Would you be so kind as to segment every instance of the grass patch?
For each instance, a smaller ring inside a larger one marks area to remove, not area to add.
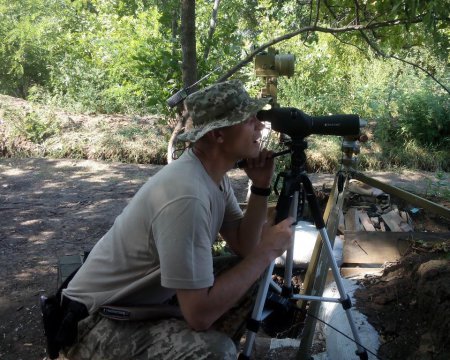
[[[307,172],[320,172],[331,173],[336,172],[340,165],[342,155],[341,148],[341,138],[334,136],[324,136],[312,135],[307,139],[308,143],[308,150],[306,151],[307,159]]]
[[[170,129],[163,123],[162,119],[154,116],[148,117],[111,115],[99,115],[91,116],[76,114],[68,114],[54,109],[33,106],[29,104],[25,106],[14,106],[1,101],[0,106],[0,153],[6,157],[40,157],[90,159],[95,160],[115,161],[127,163],[141,163],[164,164],[166,160],[167,142],[171,133]]]
[[[167,144],[171,134],[171,128],[166,118],[155,116],[92,115],[72,114],[53,108],[35,105],[20,99],[0,95],[0,155],[7,157],[32,157],[73,158],[138,163],[166,164]],[[361,152],[357,156],[357,169],[364,171],[391,170],[402,168],[435,172],[450,172],[450,150],[437,150],[431,146],[422,145],[411,139],[397,138],[394,143],[386,137],[380,139],[377,135],[377,123],[373,122],[362,131],[368,134],[369,141],[361,145]],[[342,154],[342,138],[337,136],[326,136],[312,135],[307,137],[306,162],[306,171],[332,173],[340,169]],[[267,147],[276,151],[287,148],[278,144],[278,133],[273,133],[267,141]],[[289,168],[290,160],[289,156],[283,156],[276,160],[276,172]]]

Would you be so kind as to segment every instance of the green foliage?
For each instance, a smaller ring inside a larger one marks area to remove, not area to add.
[[[168,97],[171,89],[167,87],[167,82],[179,76],[179,52],[172,50],[169,29],[158,26],[161,13],[154,1],[114,1],[112,8],[109,0],[87,1],[28,0],[21,2],[10,2],[0,0],[0,36],[3,40],[0,49],[0,91],[12,95],[26,97],[31,93],[31,99],[42,100],[78,110],[106,113],[119,112],[159,112],[165,110],[164,99]]]
[[[3,120],[0,127],[0,138],[1,150],[4,156],[46,156],[54,158],[77,158],[125,162],[130,163],[146,163],[161,164],[165,163],[167,142],[170,133],[158,117],[147,117],[93,116],[89,117],[70,115],[37,106],[26,110],[18,110],[17,107],[9,106],[0,103],[0,116]]]
[[[39,144],[48,138],[59,133],[57,122],[50,118],[51,119],[42,120],[37,114],[33,113],[27,113],[25,117],[21,118],[22,122],[23,123],[19,123],[18,127],[21,132],[23,132],[27,139],[35,143]]]
[[[437,148],[443,148],[450,149],[450,104],[448,94],[432,94],[426,89],[419,89],[416,91],[409,92],[404,95],[399,103],[399,113],[397,134],[409,140],[415,139],[419,143],[426,146],[433,146]]]
[[[56,0],[25,0],[20,2],[0,1],[0,39],[2,39],[0,46],[0,91],[23,97],[27,96],[29,87],[36,83],[45,83],[48,79],[50,73],[47,65],[52,63],[58,50],[58,43],[57,39],[60,29],[61,19],[65,12],[64,5],[56,7]],[[47,6],[56,11],[48,12]]]
[[[60,133],[60,125],[53,113],[44,113],[41,111],[37,111],[33,110],[23,111],[11,108],[4,111],[3,116],[6,122],[10,125],[9,132],[9,138],[22,138],[36,144],[42,144],[47,139],[53,136],[58,136]]]
[[[223,67],[200,85],[211,83],[249,53],[252,49],[286,33],[317,23],[321,27],[343,28],[350,25],[410,20],[409,24],[375,28],[369,31],[340,32],[334,34],[305,32],[276,46],[280,51],[293,53],[296,57],[296,75],[290,79],[278,78],[279,101],[282,106],[293,106],[315,115],[342,113],[355,113],[375,124],[371,148],[364,146],[361,156],[362,165],[370,167],[402,166],[405,162],[432,170],[449,168],[449,96],[425,78],[425,73],[398,61],[384,58],[381,54],[392,54],[417,64],[448,86],[449,37],[448,19],[450,12],[450,0],[408,0],[374,1],[334,0],[315,2],[256,0],[230,0],[221,2],[213,38],[208,37],[213,1],[196,2],[198,73],[200,77],[219,66]],[[16,1],[0,0],[0,92],[42,103],[55,105],[78,112],[139,114],[170,114],[165,102],[168,97],[181,87],[180,5],[178,0],[26,0]],[[29,113],[20,122],[21,136],[48,149],[59,149],[61,155],[86,156],[147,161],[148,156],[125,144],[142,135],[152,138],[148,131],[133,122],[114,133],[107,127],[101,129],[106,135],[98,140],[98,149],[86,139],[82,145],[59,146],[56,138],[60,127]],[[340,157],[339,140],[311,137],[307,156],[312,169],[332,170],[338,165]],[[250,64],[234,76],[243,79],[253,95],[257,95],[263,81],[254,77],[253,68]],[[203,59],[203,50],[210,45],[209,58]],[[94,146],[89,155],[83,146]]]
[[[402,85],[393,93],[389,103],[389,113],[379,117],[375,131],[375,136],[382,147],[382,152],[390,161],[391,165],[407,164],[412,167],[434,171],[441,169],[448,171],[450,167],[450,103],[446,94],[434,89],[427,80],[418,81],[417,76],[404,75],[400,81]]]
[[[426,195],[433,196],[450,200],[450,183],[448,178],[447,180],[445,174],[441,171],[437,171],[434,175],[435,178],[432,180],[428,180]]]
[[[375,130],[371,129],[373,140],[363,147],[360,164],[363,169],[388,168],[405,165],[433,171],[450,168],[449,122],[450,118],[448,94],[444,92],[413,67],[406,67],[400,62],[393,60],[387,61],[370,52],[361,57],[361,51],[351,46],[343,46],[339,40],[329,35],[322,34],[318,36],[316,45],[306,53],[299,52],[293,41],[288,43],[287,50],[296,55],[296,75],[291,79],[279,78],[279,101],[282,106],[293,106],[313,115],[321,115],[341,113],[355,113],[376,124]],[[339,160],[338,153],[334,155],[321,154],[330,147],[310,146],[310,155],[318,150],[314,163],[331,170]],[[422,50],[422,54],[428,56],[428,64],[434,64],[437,72],[445,74],[445,70],[431,53]]]

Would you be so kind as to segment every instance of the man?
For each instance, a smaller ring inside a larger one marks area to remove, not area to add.
[[[192,119],[193,129],[179,137],[194,144],[180,158],[167,166],[147,181],[117,218],[112,227],[94,247],[86,261],[63,292],[63,305],[67,308],[80,305],[85,311],[78,325],[78,342],[64,349],[68,359],[149,359],[158,358],[229,359],[236,358],[236,347],[230,337],[222,331],[221,327],[231,309],[240,301],[271,262],[292,245],[291,218],[272,226],[266,225],[267,202],[274,166],[268,150],[259,151],[262,126],[255,114],[266,104],[266,100],[250,98],[240,82],[233,80],[214,85],[190,95],[185,101],[186,114]],[[98,315],[99,308],[104,305],[129,305],[167,304],[175,294],[182,318],[167,317],[143,321],[115,321]],[[226,174],[239,159],[248,159],[248,165],[245,170],[253,185],[245,216],[240,210]],[[219,232],[239,258],[227,270],[218,270],[213,261],[211,248]]]

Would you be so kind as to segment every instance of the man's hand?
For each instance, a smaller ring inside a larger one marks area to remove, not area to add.
[[[261,239],[261,230],[267,218],[267,212],[268,196],[253,195],[249,197],[247,208],[238,228],[227,231],[222,230],[221,233],[232,249],[239,255],[243,257],[250,253],[254,247]],[[244,169],[255,187],[266,189],[270,187],[274,169],[274,165],[273,152],[266,149],[262,149],[257,157],[250,159],[246,159]]]
[[[216,278],[213,286],[208,288],[189,290],[177,289],[177,295],[181,310],[187,323],[194,329],[200,331],[207,330],[213,323],[236,303],[237,299],[241,298],[254,282],[260,277],[263,272],[272,261],[293,245],[293,232],[292,228],[293,218],[288,218],[283,221],[273,226],[265,225],[263,231],[261,240],[245,258],[235,266],[221,274]]]
[[[288,217],[288,218],[282,221],[275,225],[271,225],[267,223],[263,226],[261,240],[257,246],[255,250],[260,253],[267,257],[269,263],[279,256],[280,256],[289,248],[293,246],[293,233],[292,224],[294,223],[294,219],[292,217]]]
[[[273,174],[274,170],[274,159],[272,158],[273,152],[266,149],[260,151],[258,158],[247,159],[247,165],[244,169],[247,175],[252,182],[254,186],[262,188],[266,188],[270,187]]]

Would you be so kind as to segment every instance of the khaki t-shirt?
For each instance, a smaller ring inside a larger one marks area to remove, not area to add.
[[[213,285],[214,280],[211,247],[222,227],[237,226],[243,215],[239,207],[227,176],[225,176],[219,186],[212,180],[197,157],[189,149],[179,159],[166,166],[146,182],[116,219],[112,227],[93,248],[86,261],[63,292],[69,298],[84,303],[92,314],[99,306],[107,304],[152,304],[164,302],[175,293],[175,289],[192,289],[209,287]]]

